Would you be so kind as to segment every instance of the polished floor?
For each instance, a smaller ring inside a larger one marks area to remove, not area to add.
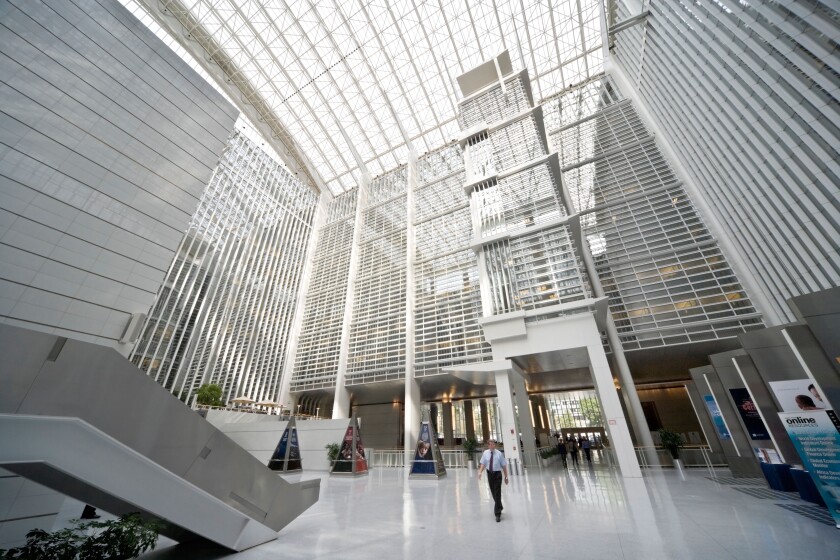
[[[503,489],[504,512],[500,523],[496,523],[486,481],[478,481],[473,470],[453,469],[441,480],[406,480],[399,469],[376,468],[367,476],[355,479],[323,477],[319,502],[280,533],[278,540],[237,554],[162,541],[158,549],[142,558],[149,560],[233,558],[243,560],[340,558],[344,560],[441,559],[633,559],[840,559],[840,530],[827,523],[826,510],[817,510],[815,520],[781,506],[802,505],[809,513],[815,508],[784,494],[767,491],[760,481],[728,479],[729,471],[716,471],[717,481],[710,480],[709,470],[647,472],[642,480],[622,480],[605,468],[584,466],[566,471],[558,464],[542,469],[530,469],[526,475],[512,477],[510,485]]]

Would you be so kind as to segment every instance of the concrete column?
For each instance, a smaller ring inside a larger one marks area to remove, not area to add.
[[[466,432],[466,438],[475,440],[476,436],[473,413],[473,403],[469,400],[463,401],[465,418]]]
[[[773,445],[785,463],[792,464],[801,463],[801,460],[793,444],[781,419],[778,415],[778,408],[768,388],[751,359],[749,355],[733,356],[732,362],[743,384],[747,388],[759,414],[767,430]]]
[[[551,440],[551,431],[546,412],[545,398],[541,395],[531,395],[529,399],[532,413],[535,436],[538,440],[537,447],[554,444]]]
[[[420,412],[421,402],[419,385],[414,376],[415,322],[414,310],[415,306],[415,258],[416,236],[414,223],[415,219],[415,194],[418,179],[417,170],[417,155],[408,137],[407,144],[409,148],[408,174],[406,202],[406,280],[405,373],[404,454],[405,458],[404,464],[406,477],[410,474],[411,462],[416,443],[419,437],[421,416]]]
[[[404,425],[404,453],[405,459],[404,463],[406,477],[410,473],[411,463],[414,447],[420,435],[421,409],[421,402],[419,385],[415,379],[406,379],[405,390]]]
[[[644,415],[633,378],[623,350],[622,344],[610,310],[606,309],[605,320],[606,331],[612,352],[626,405],[626,410],[638,442],[641,446],[650,448],[655,446]],[[600,281],[595,264],[587,243],[582,243],[581,252],[594,293],[599,297],[605,297],[605,293]]]
[[[442,405],[442,429],[444,437],[444,446],[450,447],[454,445],[453,425],[453,407],[451,402],[444,402]]]
[[[723,454],[723,448],[721,447],[719,438],[717,434],[717,430],[709,416],[703,397],[700,393],[695,382],[687,382],[685,385],[690,401],[700,424],[704,437],[712,452]]]
[[[496,384],[498,405],[501,427],[501,432],[505,456],[508,460],[515,459],[521,463],[522,459],[519,438],[520,425],[513,394],[515,390],[511,386],[511,378],[516,375],[510,370],[499,370],[494,373]]]
[[[591,332],[587,346],[587,351],[590,363],[590,369],[602,409],[603,416],[606,421],[605,428],[609,435],[611,446],[623,477],[628,478],[641,478],[641,472],[619,398],[616,391],[609,365],[600,340],[600,336],[594,323],[590,323]],[[634,386],[632,393],[636,394]]]
[[[340,352],[336,375],[336,383],[332,419],[350,418],[350,396],[345,384],[350,338],[350,330],[355,292],[355,282],[359,268],[361,235],[363,227],[363,211],[366,206],[370,177],[366,170],[363,169],[359,186],[350,259],[342,330],[340,342]]]
[[[490,435],[490,427],[487,400],[482,398],[479,402],[480,411],[481,427],[482,441],[485,442],[489,439]]]
[[[702,370],[702,377],[705,381],[708,393],[712,395],[717,405],[731,438],[728,442],[722,441],[722,445],[731,471],[734,477],[759,477],[763,476],[752,448],[752,444],[743,431],[741,421],[726,388],[721,381],[717,370],[720,366],[735,369],[731,362],[732,356],[729,352],[711,356],[713,364],[710,368],[695,368],[691,370],[693,376],[696,370]],[[721,359],[715,360],[716,356]]]

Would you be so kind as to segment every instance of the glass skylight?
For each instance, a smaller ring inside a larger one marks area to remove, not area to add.
[[[419,155],[442,146],[458,136],[456,77],[507,49],[515,69],[528,69],[536,102],[602,71],[601,39],[598,3],[593,0],[543,0],[539,2],[492,0],[208,0],[151,0],[167,15],[177,18],[187,34],[205,34],[213,43],[202,42],[205,53],[229,73],[233,68],[257,94],[308,160],[304,165],[336,194],[356,186],[365,170],[372,178],[407,161],[411,148]]]

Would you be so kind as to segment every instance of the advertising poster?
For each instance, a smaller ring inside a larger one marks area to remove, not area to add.
[[[296,428],[293,421],[290,421],[283,433],[279,442],[267,466],[273,470],[286,472],[293,471],[297,471],[302,469],[302,463]]]
[[[420,433],[415,451],[415,455],[412,463],[411,474],[435,474],[435,463],[434,454],[432,449],[429,422],[422,422]]]
[[[840,528],[840,421],[833,410],[827,411],[780,412],[779,415],[806,469],[811,476],[829,510],[838,528]]]
[[[761,418],[749,392],[746,388],[734,388],[729,390],[738,411],[746,429],[752,440],[763,440],[770,439],[769,434]]]
[[[731,436],[719,409],[717,404],[712,395],[704,395],[704,399],[706,406],[709,411],[712,420],[718,432],[718,434],[721,440],[730,440]]]
[[[338,457],[333,466],[332,473],[362,474],[367,472],[368,468],[364,453],[364,449],[355,419],[354,417],[351,421],[346,431],[341,444]]]
[[[783,412],[793,412],[815,410],[821,410],[829,408],[826,402],[823,400],[822,393],[818,386],[809,379],[804,379],[769,382],[769,385]]]

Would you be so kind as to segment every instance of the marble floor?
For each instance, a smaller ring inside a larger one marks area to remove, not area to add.
[[[794,503],[812,508],[783,494],[760,498],[738,489],[750,486],[763,490],[767,486],[749,479],[736,487],[727,470],[715,472],[720,481],[709,480],[709,470],[646,472],[643,479],[623,480],[606,468],[584,466],[566,471],[558,464],[542,469],[530,469],[526,475],[512,477],[510,485],[503,489],[504,512],[500,523],[496,523],[486,480],[478,481],[473,470],[453,469],[442,480],[406,480],[400,469],[374,468],[367,477],[353,479],[322,476],[320,501],[279,533],[278,540],[235,554],[211,548],[161,542],[157,550],[142,557],[147,560],[232,558],[238,560],[340,558],[346,560],[451,558],[491,560],[579,558],[587,559],[840,559],[840,530],[829,524],[826,509],[816,512],[825,519],[812,519],[776,504]],[[319,475],[307,472],[302,478],[315,478]]]

